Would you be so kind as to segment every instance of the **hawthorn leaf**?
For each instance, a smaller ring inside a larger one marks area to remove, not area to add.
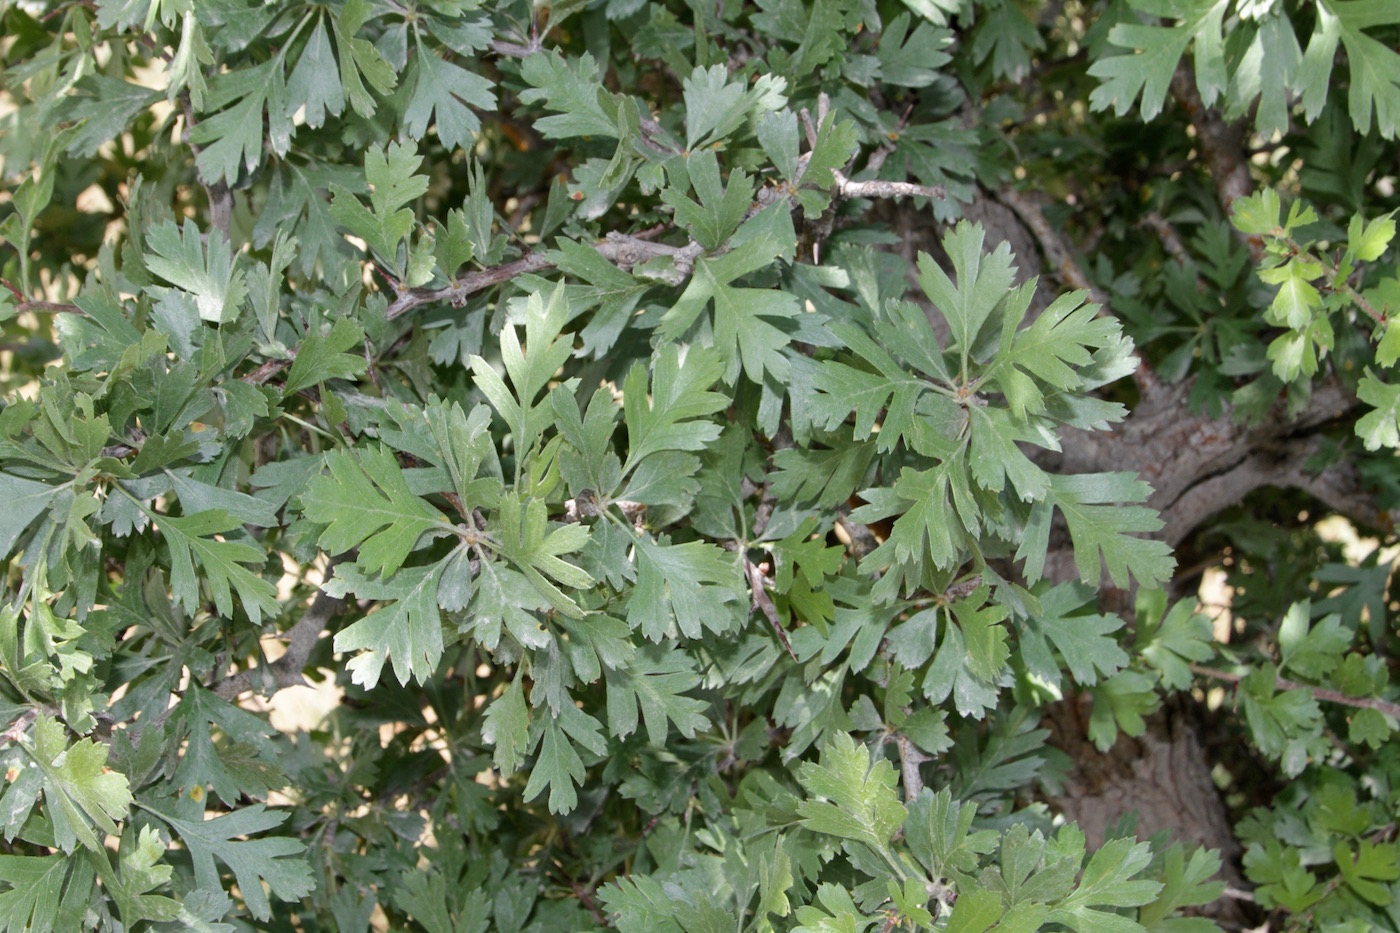
[[[1195,680],[1190,665],[1210,660],[1214,655],[1212,625],[1206,616],[1193,610],[1192,601],[1180,600],[1166,613],[1166,594],[1160,590],[1140,590],[1137,605],[1137,630],[1134,648],[1159,673],[1164,687],[1170,690],[1185,690]]]
[[[523,764],[527,750],[528,736],[531,719],[521,683],[519,678],[487,707],[482,728],[482,739],[494,747],[493,760],[503,779],[509,778]]]
[[[431,119],[435,115],[436,132],[443,145],[450,150],[470,149],[481,122],[471,108],[475,107],[487,111],[495,110],[497,100],[489,80],[423,48],[418,38],[418,53],[414,60],[418,65],[416,85],[403,115],[403,127],[409,139],[421,140],[426,133]]]
[[[574,60],[566,59],[553,49],[526,56],[521,67],[521,77],[531,86],[520,92],[519,98],[524,104],[540,102],[556,113],[535,120],[534,125],[543,136],[552,139],[586,137],[619,138],[615,104],[601,83],[597,64],[592,55],[586,52]]]
[[[222,891],[216,859],[231,870],[250,914],[256,919],[267,922],[271,917],[271,906],[263,886],[266,882],[273,896],[283,901],[296,901],[313,892],[315,883],[310,864],[301,858],[306,849],[302,843],[284,836],[263,836],[259,838],[240,839],[276,828],[286,821],[288,813],[267,810],[263,804],[258,803],[209,819],[194,821],[180,818],[152,805],[143,806],[169,826],[183,841],[193,863],[196,884],[204,890]]]
[[[709,727],[709,720],[705,714],[708,703],[684,694],[698,685],[701,679],[693,660],[683,651],[673,646],[646,646],[635,654],[630,664],[606,671],[609,732],[617,738],[625,738],[637,729],[639,705],[649,741],[653,746],[664,747],[668,732],[668,720],[685,738],[693,738],[697,730]]]
[[[810,796],[797,807],[805,825],[814,831],[834,836],[846,843],[859,840],[877,851],[886,849],[895,831],[904,823],[907,813],[895,790],[898,777],[891,763],[882,757],[872,761],[869,751],[844,731],[829,732],[822,746],[819,761],[799,764],[797,772],[798,781]]]
[[[36,518],[48,508],[61,489],[46,484],[0,472],[0,495],[8,506],[0,516],[0,557],[8,557],[19,537]]]
[[[586,775],[585,767],[572,742],[576,742],[599,756],[607,749],[598,720],[569,704],[562,707],[557,717],[544,717],[538,755],[524,791],[524,800],[533,800],[548,788],[550,792],[548,803],[550,812],[561,815],[571,812],[578,804],[576,786],[582,784]]]
[[[162,516],[147,512],[161,531],[169,549],[171,560],[171,588],[177,599],[189,612],[199,609],[199,579],[207,583],[218,611],[225,619],[233,616],[233,592],[237,593],[241,606],[255,625],[260,624],[263,612],[276,615],[280,607],[274,586],[247,566],[260,568],[266,563],[266,554],[262,549],[246,542],[223,540],[218,537],[241,528],[243,522],[223,509],[212,509],[181,517]],[[196,578],[193,561],[198,561],[203,571],[202,578]]]
[[[1131,6],[1150,15],[1177,19],[1178,23],[1168,26],[1148,25],[1130,21],[1119,22],[1110,29],[1108,39],[1111,44],[1130,51],[1126,54],[1102,57],[1092,64],[1088,73],[1101,79],[1102,84],[1091,93],[1090,102],[1094,110],[1113,109],[1117,116],[1125,115],[1140,95],[1142,119],[1150,121],[1161,112],[1177,64],[1194,40],[1195,77],[1204,103],[1209,107],[1227,86],[1222,23],[1230,0],[1131,0]]]
[[[86,860],[58,854],[45,856],[0,855],[0,883],[9,887],[0,891],[0,933],[50,933],[55,930],[77,929],[91,897],[95,876]]]
[[[1130,574],[1147,587],[1167,581],[1175,564],[1170,547],[1163,541],[1134,537],[1130,533],[1157,531],[1163,524],[1155,511],[1146,507],[1113,505],[1107,503],[1140,502],[1147,498],[1151,488],[1127,472],[1050,476],[1050,496],[1034,505],[1017,558],[1026,560],[1026,576],[1032,582],[1039,580],[1047,547],[1051,507],[1059,508],[1069,528],[1081,581],[1096,586],[1105,565],[1116,586],[1127,587]]]
[[[301,497],[303,513],[312,521],[326,526],[317,542],[334,556],[358,547],[357,563],[367,572],[393,575],[424,536],[435,537],[450,531],[444,515],[412,493],[391,451],[381,446],[366,446],[354,451],[333,451],[325,456],[326,473],[312,477]]]
[[[235,320],[247,295],[246,282],[225,236],[217,230],[211,231],[206,254],[201,235],[192,220],[187,219],[182,230],[169,220],[149,232],[146,239],[150,253],[146,253],[145,262],[149,270],[192,296],[201,320],[217,324],[229,323]]]
[[[1092,599],[1092,591],[1080,584],[1063,584],[1039,596],[1041,613],[1032,614],[1028,627],[1038,636],[1048,639],[1059,651],[1076,683],[1086,686],[1097,685],[1101,676],[1107,678],[1128,665],[1129,658],[1111,634],[1124,626],[1123,620],[1116,615],[1078,614]],[[1059,665],[1051,667],[1051,682],[1058,683]]]
[[[634,629],[640,629],[644,637],[653,642],[682,635],[688,638],[701,638],[703,629],[721,633],[729,628],[734,614],[727,604],[737,601],[740,571],[733,557],[717,546],[701,540],[670,545],[641,534],[635,540],[636,583],[627,604],[627,624]]]
[[[107,768],[108,748],[90,739],[82,739],[68,745],[65,728],[59,720],[41,714],[33,721],[32,741],[21,744],[38,771],[40,778],[33,790],[43,792],[48,817],[57,847],[71,856],[78,844],[92,851],[101,851],[106,835],[118,833],[116,821],[125,818],[133,801],[126,776]],[[32,806],[33,796],[29,798],[24,810]]]
[[[442,624],[437,599],[440,580],[446,560],[426,567],[399,568],[384,580],[367,578],[354,564],[338,564],[334,577],[322,587],[327,594],[342,599],[350,592],[361,598],[380,601],[394,600],[392,605],[376,610],[336,633],[333,648],[338,652],[360,652],[346,664],[354,682],[369,690],[377,684],[386,661],[391,661],[399,684],[407,684],[410,678],[425,684],[435,671],[444,651]]]
[[[1362,440],[1367,450],[1374,451],[1383,447],[1392,448],[1400,447],[1400,385],[1392,386],[1382,382],[1368,366],[1357,390],[1358,399],[1374,408],[1357,420],[1355,432]]]

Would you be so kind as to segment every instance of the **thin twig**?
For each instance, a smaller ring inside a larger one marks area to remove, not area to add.
[[[1274,683],[1279,690],[1303,689],[1309,691],[1315,698],[1356,708],[1373,709],[1400,722],[1400,704],[1373,697],[1351,697],[1341,692],[1327,688],[1299,683],[1277,676]],[[1246,676],[1204,666],[1199,664],[1192,664],[1191,668],[1195,673],[1236,684],[1240,683]]]
[[[948,196],[944,185],[930,186],[907,182],[881,180],[851,181],[840,170],[832,170],[838,195],[844,199],[869,198],[925,197],[935,200],[943,200]]]
[[[918,767],[929,759],[909,738],[901,733],[895,733],[894,738],[900,756],[902,777],[907,801],[915,800],[923,790],[924,784]]]
[[[213,183],[204,182],[201,177],[201,185],[205,192],[208,202],[211,225],[222,234],[226,242],[231,240],[231,220],[233,208],[233,197],[225,179],[221,178]],[[185,118],[185,124],[182,140],[197,158],[202,148],[190,140],[191,132],[196,123],[191,103],[187,92],[182,91],[179,96]]]
[[[767,581],[761,568],[755,564],[745,555],[743,559],[744,570],[751,589],[752,608],[761,611],[774,630],[787,653],[794,662],[798,661],[787,633],[783,628],[777,614],[776,608],[766,590]]]

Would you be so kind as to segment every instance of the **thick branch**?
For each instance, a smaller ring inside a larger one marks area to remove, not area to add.
[[[1384,528],[1390,525],[1388,515],[1376,505],[1351,462],[1339,462],[1317,474],[1306,473],[1303,465],[1317,450],[1321,443],[1318,437],[1296,438],[1278,448],[1254,451],[1236,465],[1192,486],[1162,513],[1166,525],[1158,536],[1175,546],[1213,514],[1239,502],[1248,494],[1263,487],[1296,488],[1311,494],[1330,509],[1351,519],[1363,527]]]
[[[284,634],[288,641],[287,651],[279,658],[267,666],[242,670],[224,679],[210,689],[223,700],[232,700],[243,692],[269,684],[276,690],[305,683],[302,672],[326,625],[344,606],[344,601],[320,591],[295,625]]]
[[[1173,93],[1185,110],[1196,133],[1196,138],[1215,186],[1218,201],[1227,217],[1231,214],[1236,201],[1252,194],[1255,186],[1250,174],[1244,142],[1244,130],[1240,123],[1227,124],[1218,111],[1204,104],[1189,65],[1184,62],[1176,70],[1171,85]],[[1248,237],[1246,241],[1256,262],[1262,257],[1262,241],[1257,237]]]

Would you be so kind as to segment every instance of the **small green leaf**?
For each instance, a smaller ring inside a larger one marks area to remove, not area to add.
[[[869,751],[846,732],[830,732],[823,743],[819,763],[805,762],[798,767],[798,780],[811,797],[799,804],[798,811],[810,829],[837,837],[844,842],[861,841],[878,851],[886,848],[895,831],[903,824],[907,813],[895,790],[898,778],[891,763],[882,757],[872,762]]]

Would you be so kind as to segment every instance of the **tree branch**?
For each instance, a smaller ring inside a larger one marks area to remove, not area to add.
[[[221,179],[213,184],[205,182],[200,178],[200,184],[206,194],[209,207],[211,225],[222,234],[226,242],[231,239],[231,219],[233,208],[233,196],[225,180]],[[188,93],[182,90],[179,96],[185,119],[185,126],[182,135],[182,140],[197,158],[202,148],[190,140],[191,131],[197,122],[194,116]]]
[[[919,766],[929,759],[913,743],[909,738],[901,733],[895,733],[894,737],[901,761],[901,771],[907,801],[911,801],[918,797],[924,786]]]
[[[1253,194],[1255,186],[1249,171],[1241,124],[1226,124],[1218,111],[1205,105],[1199,93],[1191,67],[1184,60],[1174,73],[1171,84],[1172,92],[1183,107],[1196,133],[1196,137],[1214,183],[1218,200],[1227,218],[1232,212],[1235,201]],[[1263,257],[1263,244],[1259,236],[1244,237],[1256,262]]]
[[[1277,676],[1274,683],[1279,690],[1302,689],[1308,691],[1317,699],[1357,708],[1373,709],[1395,720],[1400,721],[1400,704],[1373,697],[1352,697],[1338,691],[1327,688],[1299,683]],[[1244,679],[1243,675],[1211,668],[1193,663],[1191,667],[1192,671],[1198,674],[1238,685]]]
[[[283,635],[288,641],[287,650],[281,657],[265,666],[241,670],[209,688],[222,699],[231,701],[243,692],[270,684],[274,691],[290,686],[303,685],[305,681],[302,672],[309,657],[319,640],[322,631],[330,620],[344,608],[344,601],[319,591],[297,623]]]

